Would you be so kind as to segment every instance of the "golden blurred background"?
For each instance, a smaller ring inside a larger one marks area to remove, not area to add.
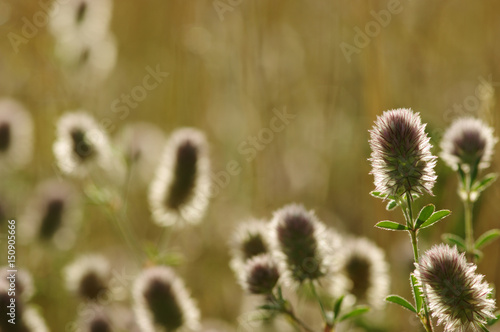
[[[200,225],[173,230],[172,247],[184,254],[184,263],[177,269],[199,303],[203,318],[217,318],[236,328],[245,298],[229,267],[228,240],[236,225],[249,217],[270,218],[273,211],[290,202],[299,202],[316,211],[321,220],[345,233],[369,238],[385,249],[391,268],[391,292],[411,297],[407,278],[411,267],[411,249],[407,234],[381,231],[372,226],[381,219],[403,220],[401,211],[387,212],[382,202],[368,194],[374,188],[369,163],[368,129],[384,110],[408,106],[422,114],[437,155],[440,136],[453,119],[466,114],[483,118],[499,132],[498,89],[500,82],[500,2],[494,1],[392,1],[320,1],[176,0],[114,1],[111,29],[118,44],[117,62],[109,76],[96,82],[62,66],[54,54],[54,40],[45,25],[15,51],[8,33],[22,34],[24,17],[31,21],[34,14],[43,9],[42,1],[0,0],[0,94],[20,100],[35,118],[35,155],[31,165],[14,180],[3,178],[0,190],[10,205],[9,215],[12,219],[21,216],[27,197],[37,182],[57,175],[52,152],[56,120],[67,110],[85,109],[108,124],[110,136],[127,124],[143,120],[158,125],[167,135],[177,127],[192,126],[203,130],[209,139],[214,181],[219,182],[220,193],[213,198],[206,217]],[[18,265],[31,270],[38,290],[33,301],[40,307],[52,331],[65,331],[66,324],[75,318],[79,303],[63,287],[60,269],[81,252],[103,252],[121,267],[127,267],[127,248],[97,208],[87,205],[81,230],[73,250],[65,253],[29,245],[18,248]],[[432,197],[426,196],[418,201],[419,207],[430,202],[454,213],[432,230],[422,231],[421,250],[439,242],[441,232],[463,233],[463,210],[456,194],[457,178],[441,161],[437,167],[439,177]],[[129,194],[129,218],[141,243],[158,241],[159,226],[152,224],[144,187]],[[500,181],[487,190],[475,208],[475,235],[500,226]],[[112,103],[142,83],[149,67],[169,74],[128,112],[117,112]],[[411,314],[388,304],[385,323],[372,331],[419,331]],[[489,246],[478,270],[490,282],[500,285],[500,241]],[[281,131],[268,131],[275,116],[287,112],[290,116]],[[233,160],[242,171],[227,178],[223,173]],[[497,145],[491,172],[499,168],[500,156]],[[257,137],[257,145],[251,149],[253,137]]]

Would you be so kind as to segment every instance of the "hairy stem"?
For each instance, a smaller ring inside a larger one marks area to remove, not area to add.
[[[417,230],[414,230],[414,222],[412,206],[411,195],[412,194],[408,193],[406,195],[407,210],[405,214],[404,207],[402,207],[406,220],[407,226],[411,228],[408,232],[409,232],[411,240],[415,263],[419,263],[418,239]],[[429,310],[427,304],[426,294],[424,289],[423,305],[424,311],[424,315],[418,315],[424,327],[427,332],[433,332],[433,328]]]

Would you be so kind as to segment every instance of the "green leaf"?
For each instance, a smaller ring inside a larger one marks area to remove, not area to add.
[[[489,244],[495,240],[499,237],[500,237],[500,230],[498,229],[493,229],[491,230],[486,232],[479,237],[476,241],[474,246],[476,249],[480,249]]]
[[[341,296],[341,297],[337,299],[334,305],[334,311],[333,309],[334,317],[334,321],[339,315],[343,300],[344,300],[344,295]]]
[[[461,238],[461,237],[454,234],[446,233],[445,233],[441,235],[441,239],[446,243],[450,245],[456,245],[459,250],[462,251],[466,251],[466,247],[465,240]]]
[[[411,311],[415,313],[417,313],[417,311],[407,300],[400,296],[396,295],[391,295],[385,298],[386,302],[391,302],[399,305],[406,309]]]
[[[369,193],[371,196],[385,200],[386,199],[396,200],[397,199],[396,197],[391,195],[387,195],[387,194],[376,191],[373,191]]]
[[[422,293],[420,288],[417,284],[417,280],[415,276],[412,274],[411,273],[410,278],[412,289],[412,290],[416,305],[416,310],[418,314],[421,311],[423,302],[423,298]]]
[[[387,211],[390,211],[396,208],[398,205],[396,201],[397,200],[390,200],[387,205],[386,208]]]
[[[409,228],[408,227],[403,225],[396,222],[390,221],[380,221],[382,222],[378,222],[375,226],[376,227],[383,229],[395,231],[405,230],[409,230]]]
[[[366,306],[358,306],[353,309],[353,310],[346,314],[341,317],[340,316],[339,322],[341,322],[347,319],[355,317],[365,313],[369,311],[370,309],[370,307]]]
[[[415,229],[419,229],[421,225],[429,219],[434,212],[435,210],[435,206],[432,204],[430,204],[423,207],[420,212],[415,225]]]
[[[480,324],[480,326],[483,332],[489,332],[489,331],[484,325]]]
[[[441,220],[449,215],[450,215],[451,211],[447,210],[442,210],[435,212],[421,225],[421,229],[429,227]]]
[[[485,176],[479,181],[475,183],[472,189],[474,191],[481,192],[488,188],[498,177],[498,174],[496,173],[490,173]]]

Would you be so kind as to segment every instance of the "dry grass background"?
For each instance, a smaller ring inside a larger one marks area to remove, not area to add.
[[[168,133],[179,126],[194,126],[206,131],[211,147],[211,158],[215,172],[222,171],[230,160],[237,160],[242,169],[211,203],[208,214],[201,225],[174,231],[173,245],[185,254],[185,263],[178,269],[198,301],[204,318],[215,317],[235,324],[243,297],[228,266],[227,239],[237,223],[250,216],[268,218],[274,210],[289,202],[301,202],[315,211],[324,222],[350,234],[369,237],[386,250],[391,265],[392,291],[409,296],[407,277],[411,260],[410,244],[406,234],[384,232],[373,227],[376,221],[388,218],[402,220],[400,212],[386,212],[380,201],[367,195],[373,187],[369,163],[368,130],[379,113],[390,108],[409,107],[420,112],[433,138],[434,152],[441,133],[459,113],[452,108],[474,94],[481,77],[491,79],[496,90],[500,81],[500,4],[496,1],[400,1],[402,11],[348,62],[340,49],[341,42],[353,43],[354,29],[374,20],[369,11],[387,9],[387,1],[243,1],[220,18],[211,1],[152,0],[138,1],[115,1],[111,29],[117,38],[119,51],[116,68],[104,82],[75,89],[71,77],[66,76],[53,55],[54,41],[45,26],[15,54],[6,36],[10,32],[20,33],[23,17],[31,18],[41,8],[37,1],[4,1],[12,9],[0,29],[0,95],[15,97],[25,104],[35,118],[36,144],[34,161],[17,183],[3,178],[0,189],[11,205],[10,213],[15,219],[21,214],[28,194],[36,182],[55,175],[51,147],[55,137],[55,121],[63,112],[80,108],[90,111],[98,119],[109,118],[117,129],[135,121],[151,121]],[[76,313],[77,303],[62,287],[59,268],[78,253],[92,251],[104,252],[121,266],[126,266],[127,250],[98,209],[87,207],[82,228],[74,250],[66,253],[37,248],[35,244],[19,248],[18,265],[32,269],[38,289],[34,302],[40,306],[52,331],[61,331]],[[425,197],[420,203],[432,202],[439,208],[450,208],[454,214],[432,230],[422,232],[421,248],[425,249],[438,242],[441,232],[461,232],[463,219],[462,208],[456,196],[457,177],[440,162],[435,197]],[[171,74],[122,120],[111,109],[111,102],[142,82],[147,66],[158,66]],[[239,144],[269,125],[274,110],[285,108],[297,117],[248,163],[238,149]],[[151,221],[144,191],[130,193],[130,219],[142,242],[157,241],[159,231]],[[500,181],[482,197],[476,209],[476,234],[499,225]],[[478,270],[500,286],[500,241],[489,247]],[[388,305],[386,331],[416,331],[409,313]],[[469,113],[485,117],[499,131],[498,92],[491,107]],[[500,167],[500,154],[497,147],[493,169]]]

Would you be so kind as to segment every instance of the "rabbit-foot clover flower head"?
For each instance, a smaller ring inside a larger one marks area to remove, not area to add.
[[[24,108],[23,106],[16,101],[8,98],[2,98],[0,101],[0,170],[7,170],[21,168],[27,165],[30,161],[32,156],[33,142],[33,124],[31,116]]]
[[[441,156],[447,165],[456,171],[460,167],[465,171],[470,172],[476,165],[480,169],[489,168],[497,139],[493,134],[493,129],[479,119],[470,117],[460,118],[454,121],[445,133],[441,142]]]
[[[382,115],[378,116],[374,126],[370,131],[370,146],[372,150],[371,157],[372,170],[370,173],[374,175],[375,190],[388,195],[399,196],[405,193],[413,193],[422,194],[424,191],[432,195],[432,189],[437,178],[434,168],[436,164],[436,157],[431,154],[430,138],[425,131],[426,124],[422,124],[419,113],[415,113],[409,109],[394,109],[396,110],[385,111]]]
[[[434,317],[438,319],[438,324],[443,324],[446,332],[482,331],[481,326],[490,318],[494,318],[495,301],[488,297],[493,289],[483,280],[484,276],[475,273],[476,265],[467,262],[464,253],[460,254],[456,248],[441,244],[433,247],[422,256],[419,264],[415,263],[416,268],[415,275],[421,287],[425,287],[429,302],[429,307]]]
[[[324,276],[328,273],[330,268],[328,252],[328,248],[324,237],[325,231],[324,225],[318,220],[312,211],[307,211],[302,205],[292,204],[282,208],[274,213],[271,223],[272,241],[273,251],[275,254],[285,281],[297,286],[301,284],[306,280],[316,280]]]
[[[40,240],[40,241],[53,243],[58,249],[65,250],[69,249],[74,243],[76,236],[76,232],[81,220],[81,197],[75,189],[69,182],[52,179],[43,182],[38,185],[28,203],[23,218],[24,221],[19,228],[23,235],[23,240],[28,241]]]
[[[198,309],[181,280],[175,274],[170,268],[162,266],[148,268],[143,271],[135,281],[133,290],[134,296],[134,307],[138,323],[142,331],[146,332],[165,331],[178,331],[182,332],[195,331],[200,327],[199,318],[200,314]]]
[[[341,266],[341,272],[347,280],[346,290],[355,297],[356,302],[361,303],[367,303],[376,308],[383,306],[385,297],[388,295],[390,280],[388,272],[389,269],[386,261],[384,252],[372,242],[364,238],[346,240],[343,252]]]
[[[234,233],[230,243],[232,254],[232,259],[230,263],[231,267],[236,274],[242,269],[246,261],[256,256],[270,252],[270,242],[268,237],[269,227],[267,222],[256,220],[249,220],[251,221],[244,222],[238,225],[238,227]]]
[[[80,111],[64,114],[59,120],[57,124],[57,139],[53,146],[53,151],[58,165],[62,172],[71,175],[82,178],[92,173],[93,178],[100,172],[105,173],[111,179],[118,181],[122,179],[124,174],[123,165],[119,164],[113,155],[110,143],[108,137],[103,128],[97,124],[94,118],[86,112]]]
[[[103,257],[99,255],[86,255],[80,257],[64,269],[64,273],[66,282],[67,289],[73,293],[85,299],[92,301],[98,300],[100,296],[109,290],[109,284],[111,273],[108,261]]]
[[[150,186],[149,195],[149,200],[154,221],[159,225],[165,227],[184,222],[195,224],[201,221],[208,206],[210,191],[210,167],[207,142],[204,134],[198,130],[190,128],[183,128],[175,131],[171,136],[166,146],[161,160],[157,168],[156,175]]]
[[[280,275],[278,267],[271,254],[261,254],[246,261],[245,265],[241,271],[239,271],[239,280],[242,287],[244,289],[251,294],[257,294],[264,295],[271,294],[279,279]]]
[[[80,40],[84,42],[89,42],[101,39],[107,35],[112,14],[112,0],[69,0],[54,6],[50,16],[50,21],[49,25],[50,31],[59,42],[67,42],[76,40]]]

